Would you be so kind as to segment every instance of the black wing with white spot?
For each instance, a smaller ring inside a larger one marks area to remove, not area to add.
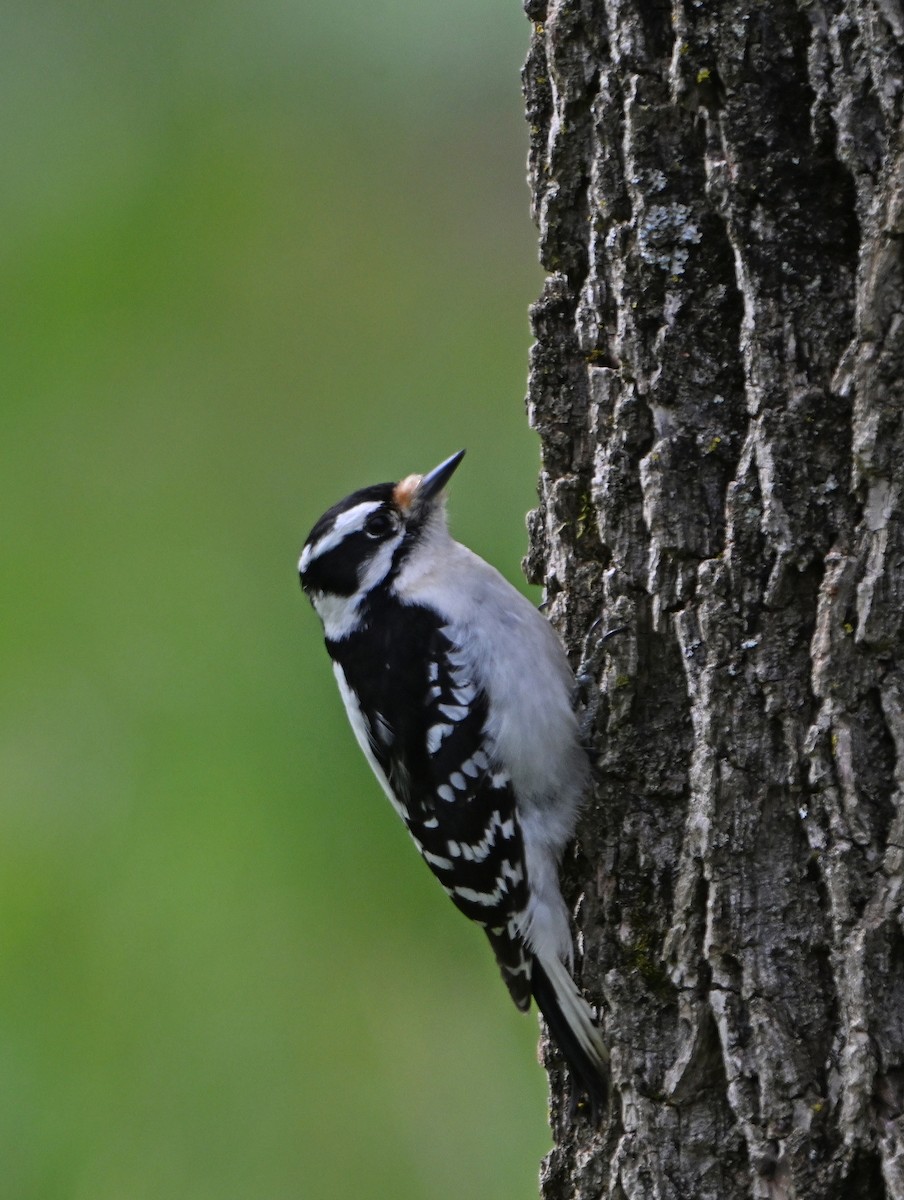
[[[383,775],[420,853],[458,908],[486,931],[511,994],[519,1008],[528,1008],[531,991],[531,957],[519,935],[517,918],[525,909],[528,897],[524,850],[511,782],[505,769],[494,760],[486,739],[487,697],[479,688],[449,632],[431,612],[400,604],[382,612],[366,643],[369,655],[380,639],[375,631],[410,649],[402,664],[397,654],[368,663],[354,636],[329,647],[358,702],[360,717],[366,727],[372,764]]]
[[[526,901],[523,847],[509,774],[494,760],[486,740],[487,698],[469,674],[467,664],[443,628],[433,635],[428,658],[428,687],[424,702],[424,737],[427,754],[427,789],[432,801],[432,814],[411,827],[425,849],[444,860],[435,871],[457,905],[471,918],[485,925],[493,925],[492,914],[520,911]]]

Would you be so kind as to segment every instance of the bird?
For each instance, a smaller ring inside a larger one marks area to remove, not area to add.
[[[544,616],[490,564],[452,537],[448,529],[445,488],[466,452],[461,450],[427,473],[359,489],[328,509],[313,527],[304,544],[298,565],[302,588],[322,623],[325,643],[352,730],[372,770],[429,868],[457,908],[484,931],[515,1006],[526,1012],[534,999],[570,1070],[577,1095],[587,1096],[598,1114],[609,1094],[609,1054],[591,1009],[573,978],[574,951],[568,911],[559,888],[559,866],[590,785],[590,763],[573,701],[576,683],[560,639]]]

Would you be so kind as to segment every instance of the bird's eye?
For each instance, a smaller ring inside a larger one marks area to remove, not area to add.
[[[377,511],[370,515],[367,519],[364,526],[364,530],[367,535],[372,538],[380,538],[385,536],[391,532],[394,528],[394,522],[391,516],[385,511]]]

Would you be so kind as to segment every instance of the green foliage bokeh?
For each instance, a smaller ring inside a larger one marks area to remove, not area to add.
[[[482,939],[456,914],[418,859],[351,742],[314,617],[297,588],[295,564],[303,537],[324,508],[356,486],[425,469],[467,445],[450,504],[456,533],[517,581],[537,457],[522,409],[528,339],[526,308],[540,280],[522,170],[525,147],[518,79],[528,29],[519,5],[409,0],[369,7],[266,0],[256,3],[11,0],[0,16],[0,94],[2,101],[0,494],[4,510],[0,717],[0,1191],[15,1200],[280,1200],[291,1197],[503,1200],[532,1194],[545,1135],[543,1078],[535,1061],[536,1024],[512,1009]]]

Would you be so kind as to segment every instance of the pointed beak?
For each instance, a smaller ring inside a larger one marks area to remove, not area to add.
[[[440,464],[427,474],[422,477],[415,491],[414,498],[418,503],[430,501],[441,492],[465,455],[466,450],[462,449]]]

